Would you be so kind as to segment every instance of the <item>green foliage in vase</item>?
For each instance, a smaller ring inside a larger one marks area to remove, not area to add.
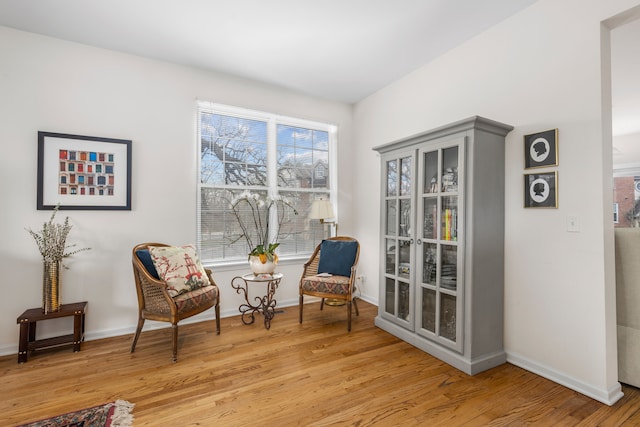
[[[73,249],[76,245],[67,245],[66,240],[70,231],[72,226],[69,222],[69,217],[66,217],[62,224],[54,222],[56,214],[58,213],[59,204],[54,209],[50,219],[44,223],[41,232],[36,232],[29,228],[26,229],[35,240],[44,262],[59,262],[63,259],[79,252],[89,250],[90,248]]]
[[[266,247],[263,245],[257,245],[249,254],[249,256],[259,256],[263,263],[267,261],[267,260],[273,262],[277,262],[277,254],[275,254],[275,250],[281,243],[271,243]]]

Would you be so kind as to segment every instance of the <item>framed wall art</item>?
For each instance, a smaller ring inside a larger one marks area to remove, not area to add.
[[[526,169],[532,168],[558,165],[558,129],[553,129],[524,136],[524,143],[525,165]]]
[[[37,210],[50,210],[59,204],[59,209],[76,210],[131,210],[131,140],[126,140],[45,132],[39,131],[38,136]]]
[[[546,172],[535,174],[524,174],[524,208],[557,208],[558,202],[558,176],[556,171],[552,172]]]

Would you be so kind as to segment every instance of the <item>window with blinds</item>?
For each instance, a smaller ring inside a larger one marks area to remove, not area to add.
[[[337,128],[332,125],[279,116],[272,114],[204,102],[198,102],[199,187],[198,196],[198,219],[197,244],[202,261],[206,264],[244,262],[251,249],[245,237],[247,230],[241,227],[232,208],[232,202],[246,192],[260,197],[286,201],[286,204],[274,203],[270,211],[269,241],[280,243],[277,252],[280,259],[308,256],[322,239],[327,237],[327,230],[319,221],[308,218],[312,202],[316,199],[335,200],[333,196],[337,187],[332,159],[335,149]],[[240,212],[243,216],[251,212]],[[281,221],[281,228],[276,226]]]

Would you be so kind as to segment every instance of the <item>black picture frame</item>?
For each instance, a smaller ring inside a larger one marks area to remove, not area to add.
[[[60,210],[131,210],[131,164],[132,141],[128,140],[38,131],[37,210],[51,210],[58,206]]]
[[[552,129],[546,131],[530,134],[524,136],[525,169],[553,166],[558,166],[558,129]]]
[[[533,174],[524,174],[524,208],[558,208],[558,174],[556,170],[552,172],[545,172]]]

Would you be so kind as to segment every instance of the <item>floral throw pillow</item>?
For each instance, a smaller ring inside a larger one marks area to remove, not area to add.
[[[209,284],[208,278],[196,252],[194,245],[185,245],[183,246],[153,247],[149,247],[149,251],[154,265],[161,279],[165,281],[168,285],[168,294],[173,297],[200,288]]]

